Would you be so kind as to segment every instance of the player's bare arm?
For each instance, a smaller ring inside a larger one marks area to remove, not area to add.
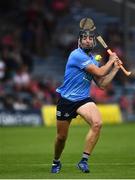
[[[107,75],[110,70],[112,67],[115,61],[118,61],[118,58],[115,53],[112,55],[110,55],[109,60],[106,64],[100,67],[98,67],[95,65],[94,64],[87,66],[86,71],[92,74],[93,75],[98,76],[96,77],[101,77]]]
[[[114,66],[110,72],[105,76],[101,77],[94,76],[94,80],[95,82],[98,86],[99,87],[102,89],[105,89],[107,85],[111,82],[119,70],[120,69],[120,65],[123,63],[119,60],[117,60],[116,62],[115,60]]]

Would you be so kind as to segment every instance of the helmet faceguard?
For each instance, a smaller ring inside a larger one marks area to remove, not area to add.
[[[84,51],[88,53],[89,52],[93,50],[97,43],[96,44],[96,39],[95,32],[93,31],[88,30],[90,29],[81,29],[79,33],[79,45]],[[86,48],[81,47],[82,38],[83,39],[85,37],[90,37],[91,38],[92,37],[93,38],[93,42],[91,46],[87,48]]]

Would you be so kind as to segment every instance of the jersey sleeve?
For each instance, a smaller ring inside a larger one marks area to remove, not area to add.
[[[90,58],[86,60],[82,60],[82,61],[79,66],[81,69],[85,69],[88,65],[94,64]]]
[[[90,57],[86,55],[80,55],[79,57],[79,55],[75,58],[77,58],[77,66],[81,69],[85,69],[88,65],[95,64],[92,58],[94,57]]]

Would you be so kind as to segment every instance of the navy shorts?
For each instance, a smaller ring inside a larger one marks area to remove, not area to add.
[[[57,110],[56,117],[57,115],[57,120],[70,120],[74,118],[76,118],[77,114],[78,115],[76,111],[79,107],[89,102],[95,102],[89,97],[80,101],[78,101],[74,102],[61,97],[60,98],[58,101],[57,106]]]

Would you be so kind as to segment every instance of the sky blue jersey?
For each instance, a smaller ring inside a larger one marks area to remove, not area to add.
[[[92,54],[88,55],[80,48],[78,48],[71,52],[71,53],[69,56],[66,66],[64,80],[63,84],[55,90],[62,96],[62,97],[75,102],[76,101],[82,100],[88,97],[90,97],[90,88],[91,84],[92,76],[90,73],[86,72],[85,68],[89,65],[92,64],[99,66],[99,63],[97,62]]]

